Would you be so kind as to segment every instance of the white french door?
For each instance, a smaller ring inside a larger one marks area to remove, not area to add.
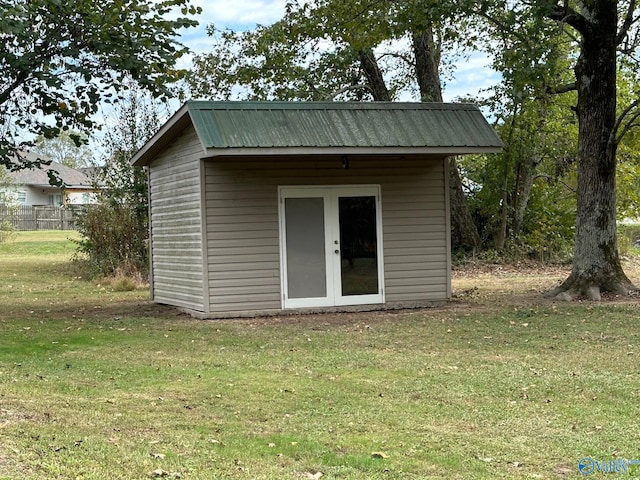
[[[380,195],[380,186],[313,186],[309,187],[279,187],[283,307],[290,308],[384,303]]]

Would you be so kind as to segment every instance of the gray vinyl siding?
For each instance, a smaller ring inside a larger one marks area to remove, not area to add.
[[[343,185],[372,184],[381,185],[383,229],[385,301],[389,304],[411,304],[448,299],[450,289],[447,204],[446,198],[445,161],[437,158],[405,159],[394,157],[360,159],[350,157],[350,169],[344,170],[339,157],[316,158],[303,157],[297,158],[242,159],[234,158],[205,160],[205,178],[210,310],[212,314],[219,312],[276,310],[281,308],[278,200],[278,186],[311,185]]]
[[[203,241],[201,223],[202,216],[200,178],[200,158],[202,154],[202,147],[193,129],[189,129],[160,154],[152,164],[149,171],[150,189],[150,222],[152,235],[151,258],[153,285],[153,299],[157,302],[204,312],[206,303],[204,299],[205,282],[203,264]]]

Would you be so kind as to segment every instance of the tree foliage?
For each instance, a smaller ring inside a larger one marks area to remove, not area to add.
[[[14,228],[11,219],[15,212],[15,199],[11,191],[12,181],[4,166],[0,165],[0,244],[10,239],[15,229]]]
[[[119,272],[128,275],[140,273],[146,274],[148,266],[147,244],[148,232],[148,187],[146,173],[142,168],[132,166],[129,161],[132,157],[158,129],[161,123],[162,106],[129,80],[130,88],[121,102],[116,106],[113,117],[108,120],[110,128],[102,140],[104,152],[103,165],[95,168],[95,183],[99,192],[97,205],[88,205],[78,220],[80,234],[84,238],[78,243],[79,251],[87,256],[93,275],[113,275]]]
[[[20,150],[29,146],[33,137],[55,138],[63,131],[77,130],[86,133],[96,125],[95,115],[101,102],[116,102],[127,88],[126,78],[130,76],[142,86],[160,96],[168,94],[170,83],[181,77],[182,72],[175,68],[175,63],[187,50],[176,41],[177,30],[198,24],[191,17],[200,11],[189,4],[189,0],[77,0],[67,2],[56,0],[14,0],[0,2],[0,40],[3,45],[0,55],[0,163],[14,169],[25,165],[8,161]],[[81,136],[69,134],[77,145],[81,145]],[[181,10],[182,16],[175,16],[175,9]]]
[[[48,139],[43,136],[39,136],[35,141],[31,151],[45,158],[74,169],[89,167],[94,163],[92,151],[87,144],[87,138],[79,132],[69,131],[63,131],[58,136]]]
[[[288,1],[284,17],[270,26],[259,25],[255,30],[238,32],[211,25],[207,29],[215,44],[210,52],[195,57],[194,68],[187,78],[193,96],[223,99],[235,98],[261,100],[275,99],[284,100],[394,100],[407,95],[415,99],[421,99],[416,71],[419,61],[411,44],[426,32],[430,31],[439,69],[452,60],[452,54],[441,58],[440,51],[455,52],[458,46],[472,41],[473,36],[464,30],[465,21],[458,8],[452,8],[450,2],[411,0],[400,2],[385,0],[373,2],[362,0],[318,0],[313,2]]]
[[[495,118],[496,128],[505,145],[501,153],[490,157],[471,157],[461,160],[470,182],[477,186],[470,197],[485,247],[501,250],[512,249],[533,254],[540,258],[567,255],[567,246],[573,239],[573,214],[575,210],[575,176],[571,179],[577,153],[576,148],[577,124],[574,109],[576,99],[575,92],[563,97],[552,92],[557,86],[571,82],[571,58],[576,55],[573,42],[560,27],[543,18],[526,15],[514,4],[512,9],[477,10],[476,14],[487,20],[483,25],[486,50],[491,53],[494,69],[501,73],[501,82],[492,88],[485,104]],[[552,198],[556,194],[564,201],[547,204],[538,200]]]

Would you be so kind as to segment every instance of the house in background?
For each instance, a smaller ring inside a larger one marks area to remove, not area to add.
[[[177,306],[201,317],[241,316],[292,311],[421,307],[451,298],[450,265],[450,231],[447,156],[499,151],[503,144],[477,108],[469,105],[409,103],[270,102],[187,102],[132,159],[132,163],[149,169],[152,298],[157,302]]]
[[[87,204],[96,203],[96,192],[93,179],[91,178],[90,169],[86,171],[74,169],[59,163],[51,161],[50,165],[43,165],[39,168],[29,169],[22,169],[15,171],[6,171],[11,183],[5,189],[12,198],[13,202],[19,205],[36,206],[53,206]],[[66,187],[51,186],[48,171],[55,171]],[[34,161],[42,157],[35,154],[22,152],[28,161]]]

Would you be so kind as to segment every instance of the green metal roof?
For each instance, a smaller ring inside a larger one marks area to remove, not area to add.
[[[251,154],[260,155],[291,153],[409,153],[436,153],[450,155],[481,152],[497,152],[502,146],[502,142],[476,106],[464,104],[373,102],[237,102],[191,101],[185,104],[168,123],[133,159],[134,165],[148,164],[164,143],[190,120],[198,135],[207,156]]]
[[[205,148],[316,147],[424,147],[447,146],[502,146],[500,140],[475,106],[452,104],[394,103],[286,102],[198,102],[187,103],[191,118]]]

